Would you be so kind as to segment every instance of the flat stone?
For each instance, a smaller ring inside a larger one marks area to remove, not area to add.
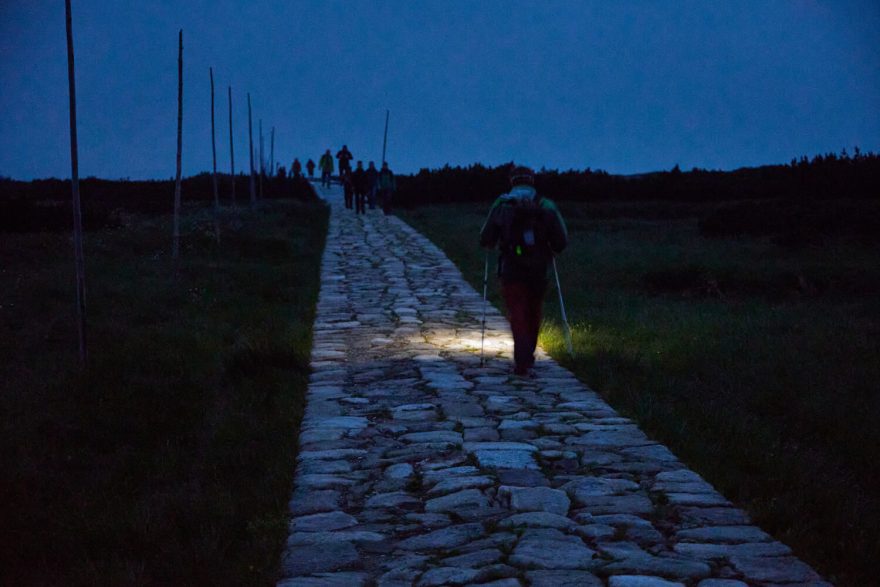
[[[367,417],[351,416],[336,416],[309,420],[304,427],[306,430],[314,428],[336,428],[348,430],[359,430],[367,427],[369,423]]]
[[[494,481],[490,478],[485,476],[460,476],[443,480],[438,483],[428,491],[427,495],[431,496],[442,495],[460,491],[465,489],[476,488],[484,488],[494,485]]]
[[[463,509],[471,509],[475,508],[480,509],[488,507],[488,499],[478,489],[466,489],[455,493],[428,500],[425,505],[425,511],[433,513],[441,512],[459,512]]]
[[[755,526],[717,526],[715,527],[708,527],[688,529],[679,531],[676,535],[679,541],[690,542],[731,543],[762,542],[770,542],[773,538]]]
[[[452,557],[446,558],[441,561],[444,566],[474,568],[496,563],[503,559],[503,554],[498,549],[484,549],[469,553]]]
[[[468,442],[463,445],[464,450],[468,452],[501,450],[506,451],[521,451],[534,452],[539,449],[531,444],[519,442]]]
[[[329,531],[347,528],[358,524],[357,519],[350,515],[340,511],[319,513],[296,518],[291,521],[290,527],[291,531],[298,532]]]
[[[437,431],[418,432],[406,434],[401,437],[402,441],[413,443],[447,442],[456,445],[461,445],[463,441],[462,435],[457,432],[442,430]]]
[[[510,505],[512,509],[519,512],[542,511],[562,515],[567,515],[570,505],[570,500],[564,491],[543,487],[514,487],[502,486],[499,490],[499,494],[506,494],[510,496]]]
[[[429,550],[449,550],[460,546],[482,536],[484,532],[482,525],[477,523],[469,523],[452,526],[421,535],[410,537],[398,543],[397,547],[403,550],[414,550],[418,551]]]
[[[417,421],[432,420],[436,418],[437,409],[434,404],[424,403],[419,404],[406,404],[392,408],[392,415],[395,420],[409,421],[413,420]]]
[[[675,545],[673,549],[678,553],[689,557],[702,559],[727,558],[732,556],[745,557],[781,556],[791,555],[791,549],[781,542],[768,542],[731,544],[714,544],[692,543],[683,542]]]
[[[406,479],[412,476],[414,472],[412,465],[408,463],[401,463],[393,465],[386,468],[384,472],[384,476],[389,479],[398,480]]]
[[[710,506],[728,506],[732,504],[721,495],[715,492],[709,493],[688,493],[670,492],[665,494],[668,502],[673,505]]]
[[[367,451],[362,449],[330,449],[332,450],[314,451],[310,451],[300,452],[296,458],[300,461],[314,459],[324,460],[341,459],[356,457],[361,457],[367,454]]]
[[[690,526],[703,526],[746,525],[750,524],[750,520],[747,514],[743,511],[735,508],[725,507],[706,508],[694,507],[687,507],[685,508],[678,508],[679,515],[685,527]]]
[[[553,569],[591,569],[597,566],[593,559],[596,553],[591,549],[586,547],[580,539],[569,536],[553,539],[543,539],[526,535],[519,541],[509,559],[511,564],[521,567],[530,568]]]
[[[282,560],[282,570],[284,575],[291,576],[306,575],[343,569],[357,562],[359,558],[358,552],[352,544],[348,542],[339,543],[293,547],[286,550]]]
[[[408,506],[416,506],[421,503],[419,499],[405,492],[393,492],[374,495],[367,500],[364,507],[369,508],[394,508]]]
[[[412,587],[417,579],[422,573],[421,568],[411,568],[405,567],[392,569],[381,576],[377,582],[378,587]]]
[[[583,499],[600,496],[620,495],[640,489],[639,485],[632,481],[626,479],[595,477],[590,476],[575,479],[562,486],[562,489],[566,491],[572,499]]]
[[[567,529],[575,527],[576,523],[564,516],[547,512],[528,512],[526,513],[516,514],[502,520],[498,523],[499,527],[504,528],[528,527],[543,528]]]
[[[479,470],[475,467],[468,465],[464,466],[454,466],[425,471],[423,474],[424,481],[429,484],[433,484],[451,477],[457,477],[475,475]]]
[[[575,500],[576,504],[587,509],[591,513],[595,515],[602,514],[621,514],[648,515],[654,512],[654,505],[648,497],[636,494],[624,495],[617,495],[593,497],[584,497],[579,494],[575,494]]]
[[[637,574],[654,575],[676,579],[698,579],[707,577],[711,571],[710,566],[704,562],[693,561],[645,555],[641,555],[613,562],[604,567],[602,571],[612,574]]]
[[[445,585],[461,585],[469,582],[475,579],[479,573],[477,570],[467,568],[449,567],[438,567],[429,570],[422,575],[417,584],[420,587],[435,587]]]
[[[591,573],[583,571],[565,570],[536,570],[525,573],[531,587],[604,587],[603,581]]]
[[[744,575],[746,580],[758,582],[783,583],[803,583],[820,578],[815,573],[808,565],[793,557],[730,557],[730,562],[735,569]]]
[[[748,585],[741,581],[730,579],[704,579],[697,584],[697,587],[748,587]]]
[[[538,470],[539,468],[531,453],[525,450],[476,450],[474,454],[480,466],[485,468],[512,469],[531,469]]]
[[[609,578],[609,587],[685,587],[684,583],[670,581],[655,577],[631,575],[618,575]]]

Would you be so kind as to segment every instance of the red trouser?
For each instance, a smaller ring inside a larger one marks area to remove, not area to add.
[[[522,370],[532,367],[534,363],[534,352],[536,347],[540,325],[542,318],[542,308],[546,285],[544,281],[530,282],[511,281],[502,283],[502,293],[507,307],[508,319],[511,325],[514,342],[514,359],[517,370]]]

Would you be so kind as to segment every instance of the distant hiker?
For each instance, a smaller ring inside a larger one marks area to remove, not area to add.
[[[383,162],[382,167],[378,176],[378,183],[379,203],[385,215],[390,215],[392,208],[392,200],[393,194],[396,189],[396,182],[394,174],[390,169],[387,162]]]
[[[351,152],[347,149],[347,145],[343,145],[342,149],[338,153],[337,151],[336,157],[339,161],[339,165],[340,175],[346,170],[350,172],[351,170],[350,163],[353,158]]]
[[[329,187],[330,185],[330,179],[334,168],[333,157],[330,150],[328,148],[319,160],[319,167],[321,171],[321,182],[322,186]]]
[[[367,198],[370,209],[375,209],[376,201],[376,193],[378,185],[378,172],[373,161],[369,161],[368,168],[365,173],[367,183],[366,190]]]
[[[356,214],[365,214],[365,196],[367,189],[367,182],[366,173],[363,167],[362,161],[357,161],[357,166],[352,174],[352,178],[355,200],[355,208]]]
[[[306,165],[307,172],[310,179],[312,178],[314,174],[314,170],[316,166],[313,160],[309,159]]]
[[[340,174],[344,192],[345,208],[348,209],[353,209],[353,200],[354,188],[350,169]]]
[[[298,179],[301,177],[302,167],[301,163],[299,162],[298,158],[295,158],[291,166],[291,170],[293,178]]]
[[[480,233],[480,245],[491,249],[498,245],[500,250],[498,272],[514,340],[514,374],[527,375],[531,373],[542,314],[542,304],[548,281],[548,272],[554,254],[561,252],[568,243],[567,229],[561,215],[553,202],[538,195],[534,187],[534,172],[527,167],[515,167],[510,174],[511,191],[497,198]]]

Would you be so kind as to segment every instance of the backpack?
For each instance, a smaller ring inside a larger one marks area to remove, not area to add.
[[[514,199],[507,204],[501,218],[502,222],[500,244],[504,263],[512,264],[503,271],[511,270],[522,277],[541,277],[545,274],[549,257],[545,221],[545,213],[537,199]]]

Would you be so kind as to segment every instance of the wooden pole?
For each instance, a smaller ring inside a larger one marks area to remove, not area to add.
[[[249,183],[250,201],[252,208],[256,202],[256,197],[254,173],[254,155],[252,131],[252,120],[250,95],[248,92],[248,116],[249,138],[250,168],[250,178]]]
[[[275,168],[274,149],[274,145],[275,127],[273,126],[271,130],[270,153],[270,173],[273,178],[275,175]]]
[[[262,128],[262,119],[259,119],[259,195],[259,199],[263,200],[263,177],[265,173],[264,150],[264,144]]]
[[[209,67],[209,71],[211,87],[211,134],[212,146],[213,176],[214,214],[214,219],[215,237],[218,244],[220,243],[220,228],[219,223],[220,209],[217,179],[216,146],[215,135],[214,83],[212,67]]]
[[[234,152],[233,134],[232,111],[232,99],[231,86],[228,86],[229,119],[229,130],[230,152],[230,165],[231,173],[230,171],[231,183],[231,198],[234,207],[236,202],[235,177]]]
[[[382,160],[383,165],[386,160],[386,148],[387,144],[388,126],[390,111],[386,109],[386,117],[383,143]]]
[[[177,137],[176,176],[174,198],[173,235],[172,257],[175,261],[179,258],[180,238],[180,232],[179,221],[181,202],[181,169],[182,147],[182,123],[183,101],[183,40],[182,29],[179,30],[179,38],[178,75],[178,114]]]
[[[86,324],[85,320],[86,304],[85,277],[82,221],[78,174],[78,152],[76,114],[76,101],[72,22],[71,4],[70,0],[65,1],[66,14],[67,55],[68,61],[70,141],[71,155],[71,175],[74,245],[76,297],[76,313],[78,329],[78,340],[79,358],[81,366],[85,366],[88,358],[86,336]]]

